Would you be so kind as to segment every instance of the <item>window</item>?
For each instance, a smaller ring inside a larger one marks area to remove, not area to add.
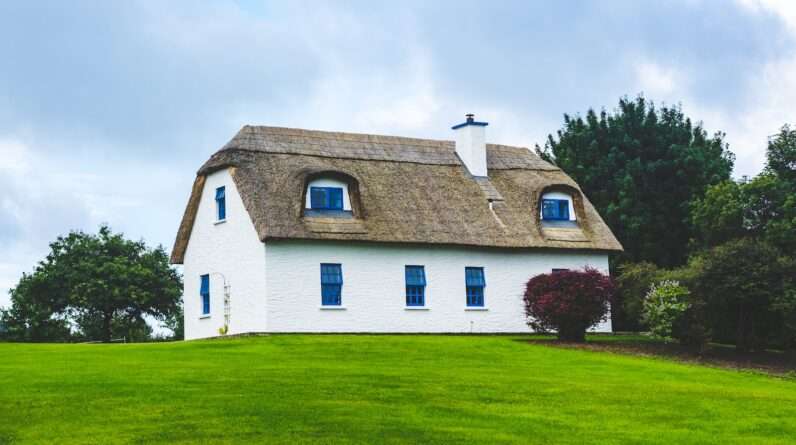
[[[200,288],[200,294],[202,305],[202,315],[210,315],[210,300],[209,279],[209,275],[201,275],[200,280],[201,281]]]
[[[569,201],[565,199],[542,199],[542,220],[570,220],[569,211]]]
[[[223,186],[217,188],[215,197],[217,213],[217,220],[220,221],[225,220],[226,213],[225,198],[225,187]]]
[[[342,273],[340,264],[321,264],[321,276],[322,298],[322,305],[327,306],[341,306],[341,301]]]
[[[339,187],[310,187],[310,195],[311,209],[316,210],[343,210],[343,189]]]
[[[482,267],[465,267],[466,291],[467,307],[484,307],[484,289],[485,285],[484,270]]]
[[[406,293],[406,306],[424,306],[424,293],[426,282],[424,270],[424,266],[406,266],[405,269]]]

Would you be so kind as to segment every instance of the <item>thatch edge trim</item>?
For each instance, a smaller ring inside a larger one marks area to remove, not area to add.
[[[539,251],[560,252],[564,250],[568,252],[601,253],[620,252],[624,249],[594,248],[596,247],[578,247],[574,246],[570,247],[546,246],[500,246],[480,244],[438,242],[430,241],[401,241],[349,239],[332,239],[301,237],[284,237],[268,236],[261,242],[295,242],[346,243],[374,245],[395,246],[424,247],[430,247],[472,249],[477,249],[501,251],[523,251],[534,252]],[[572,243],[572,241],[559,241],[561,242]]]
[[[206,179],[206,175],[197,175],[194,181],[191,194],[185,209],[172,251],[170,260],[171,264],[183,264],[185,251],[188,244],[198,209],[202,192],[205,184]]]

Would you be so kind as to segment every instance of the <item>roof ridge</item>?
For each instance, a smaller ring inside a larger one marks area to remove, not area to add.
[[[246,125],[215,154],[235,149],[256,152],[317,156],[329,158],[358,159],[366,161],[387,161],[442,165],[460,165],[461,161],[455,151],[455,142],[449,140],[427,139],[399,136],[313,130],[285,127]],[[526,147],[487,143],[486,147],[488,168],[509,169],[557,170],[557,168]]]
[[[346,139],[346,137],[371,139],[373,142],[386,143],[414,142],[419,143],[431,143],[428,145],[439,145],[455,147],[455,141],[446,139],[422,138],[404,136],[380,134],[307,129],[303,128],[245,124],[232,139],[248,134],[254,134],[256,130],[265,130],[265,133],[288,136],[299,136],[323,138],[332,138],[336,136],[339,138]],[[523,149],[535,154],[530,148],[526,146],[486,142],[487,147],[501,149],[505,148],[510,149]],[[362,139],[354,139],[359,141]]]
[[[289,127],[258,125],[250,125],[246,124],[233,139],[245,134],[257,134],[257,129],[263,133],[282,136],[300,136],[313,138],[330,139],[375,142],[385,144],[389,144],[412,143],[417,145],[436,146],[449,146],[454,149],[454,140],[422,138],[392,135],[335,131],[320,130]]]

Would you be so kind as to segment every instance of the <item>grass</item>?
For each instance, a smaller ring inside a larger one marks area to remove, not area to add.
[[[757,374],[688,365],[658,359],[560,348],[528,343],[529,336],[396,336],[278,335],[274,336],[177,343],[118,345],[50,345],[0,344],[0,443],[435,443],[768,443],[796,442],[796,381]]]

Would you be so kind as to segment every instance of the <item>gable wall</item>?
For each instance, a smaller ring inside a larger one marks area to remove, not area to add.
[[[184,258],[184,287],[185,335],[186,339],[209,337],[218,335],[218,329],[224,325],[223,281],[218,272],[225,276],[230,287],[231,301],[230,334],[265,330],[265,258],[264,245],[259,239],[228,168],[207,175]],[[210,274],[210,296],[211,306],[210,317],[201,318],[201,299],[199,294],[200,278],[201,274]],[[216,223],[215,189],[225,185],[226,199],[226,222]]]
[[[418,246],[360,243],[282,240],[266,242],[267,271],[267,331],[274,332],[444,332],[449,333],[528,332],[522,299],[524,284],[531,276],[558,268],[576,269],[588,265],[608,273],[608,258],[607,254],[564,251],[514,251],[503,249],[472,249],[442,246]],[[343,276],[342,299],[343,310],[321,309],[320,263],[341,263]],[[427,310],[406,310],[404,265],[425,265]],[[466,310],[464,271],[465,266],[484,267],[486,280],[485,301],[486,311]],[[610,321],[596,327],[600,331],[610,331]]]

